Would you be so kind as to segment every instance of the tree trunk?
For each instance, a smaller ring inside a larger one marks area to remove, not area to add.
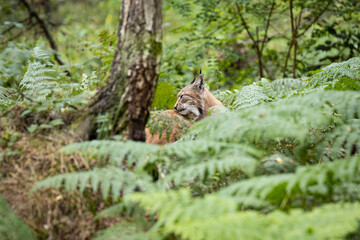
[[[125,140],[145,141],[145,134],[144,130],[152,102],[159,73],[162,47],[162,17],[161,0],[123,0],[121,18],[118,33],[118,40],[117,47],[109,76],[104,85],[96,94],[84,110],[83,121],[81,129],[84,137],[88,139],[95,139],[97,134],[96,131],[98,127],[96,121],[97,117],[102,114],[109,113],[112,127],[111,134],[121,134]]]

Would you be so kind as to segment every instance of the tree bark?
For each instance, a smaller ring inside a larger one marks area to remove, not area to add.
[[[84,111],[82,128],[83,136],[88,139],[92,139],[96,138],[96,131],[98,127],[95,119],[102,114],[109,113],[112,127],[111,134],[121,134],[125,140],[145,141],[145,134],[144,130],[152,102],[159,73],[162,47],[162,17],[161,0],[122,0],[122,11],[120,23],[118,31],[118,42],[109,77],[102,88],[97,92]]]

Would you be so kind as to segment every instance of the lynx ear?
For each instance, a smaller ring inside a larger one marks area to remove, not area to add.
[[[201,89],[203,87],[204,83],[203,76],[200,74],[196,79],[193,84],[197,86],[197,87]]]
[[[194,77],[194,78],[190,84],[193,84],[195,81],[196,77]]]

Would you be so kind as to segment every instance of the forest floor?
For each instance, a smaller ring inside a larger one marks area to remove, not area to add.
[[[101,195],[85,191],[85,194],[79,194],[79,192],[67,193],[53,189],[42,190],[31,193],[31,190],[35,183],[47,177],[62,173],[76,171],[87,170],[96,164],[95,160],[88,160],[79,156],[66,155],[58,152],[60,148],[78,139],[68,130],[55,130],[39,133],[32,135],[7,120],[1,119],[0,130],[1,135],[7,134],[10,139],[12,135],[17,135],[16,141],[9,147],[9,143],[0,143],[1,152],[5,153],[18,151],[18,154],[10,156],[3,156],[3,159],[0,158],[0,193],[16,214],[22,218],[35,232],[39,239],[90,239],[94,234],[97,231],[113,224],[115,220],[106,219],[98,220],[94,219],[95,213],[107,207],[101,199]]]

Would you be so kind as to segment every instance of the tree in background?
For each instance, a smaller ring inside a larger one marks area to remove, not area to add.
[[[52,19],[52,11],[57,7],[55,3],[51,1],[33,1],[29,2],[26,0],[10,0],[2,3],[0,9],[2,24],[0,24],[0,36],[2,39],[1,44],[4,44],[22,37],[27,34],[30,34],[32,30],[35,36],[40,35],[44,36],[54,53],[54,60],[60,65],[64,65],[64,62],[59,57],[57,44],[51,32],[52,28],[58,28],[63,22]],[[44,14],[40,13],[44,12]]]
[[[291,35],[288,49],[285,60],[283,75],[285,78],[287,75],[287,70],[288,62],[292,48],[293,50],[293,56],[292,77],[296,79],[297,59],[297,54],[298,44],[299,38],[306,34],[307,31],[315,24],[319,21],[322,16],[330,10],[330,7],[332,7],[333,1],[326,0],[322,1],[296,1],[290,0],[289,3],[290,20],[291,28]],[[297,12],[297,14],[294,13]]]
[[[150,111],[150,107],[152,102],[159,73],[160,63],[162,48],[162,17],[161,0],[135,0],[137,1],[124,0],[122,4],[122,11],[120,24],[118,30],[118,40],[117,47],[110,72],[110,76],[85,109],[83,117],[84,121],[82,132],[90,138],[96,138],[96,132],[98,125],[96,120],[99,114],[109,113],[112,127],[110,131],[114,134],[122,134],[124,139],[141,141],[145,140],[144,128]]]
[[[244,6],[241,6],[239,3],[235,2],[236,7],[239,18],[242,25],[251,40],[251,41],[256,53],[259,70],[259,74],[261,78],[264,77],[264,72],[263,59],[262,57],[265,45],[271,38],[268,37],[268,32],[271,20],[272,15],[276,5],[275,0],[265,1],[260,5],[259,3],[252,4],[249,2],[243,3]],[[256,23],[255,31],[251,31],[251,30],[247,21],[244,17],[243,8],[244,8],[248,11],[255,13],[260,19],[260,25],[263,29],[262,32],[262,36],[259,36],[260,28]]]
[[[165,16],[165,21],[174,25],[172,30],[164,29],[177,34],[182,33],[182,37],[171,47],[191,49],[191,56],[187,56],[187,52],[173,54],[171,50],[167,50],[168,45],[165,45],[164,66],[163,71],[172,71],[169,78],[166,72],[162,74],[161,81],[170,81],[176,74],[184,76],[184,68],[194,68],[201,63],[204,71],[210,75],[210,85],[212,79],[218,85],[232,86],[236,84],[245,84],[261,77],[273,79],[290,76],[299,77],[307,71],[315,69],[331,63],[331,59],[336,59],[336,56],[347,56],[337,60],[345,60],[352,56],[358,56],[358,31],[355,26],[359,23],[359,2],[354,0],[348,1],[308,0],[304,1],[262,0],[253,1],[243,0],[220,1],[216,0],[200,0],[195,2],[187,1],[172,0],[167,2],[167,6],[183,15],[185,20],[193,17],[189,23],[182,21],[182,25],[175,24]],[[330,58],[330,61],[323,61]],[[342,48],[338,52],[337,48]]]

